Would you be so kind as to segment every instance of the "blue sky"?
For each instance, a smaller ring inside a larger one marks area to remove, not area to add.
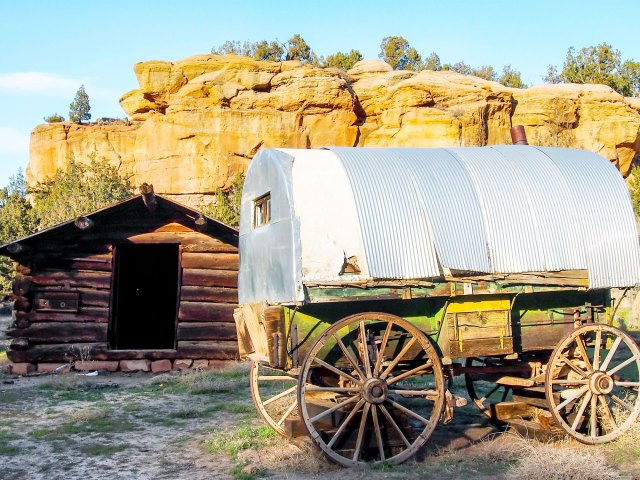
[[[638,3],[634,1],[483,1],[339,1],[210,1],[67,0],[59,2],[27,0],[0,0],[0,186],[28,161],[29,133],[45,116],[56,112],[68,118],[69,104],[79,86],[84,84],[91,101],[92,118],[125,116],[117,101],[122,94],[138,86],[132,69],[134,63],[149,60],[178,60],[194,54],[205,53],[226,40],[286,40],[298,32],[320,56],[356,48],[367,58],[377,58],[381,38],[391,35],[402,35],[424,56],[435,50],[444,64],[462,60],[473,66],[492,65],[499,72],[506,63],[521,71],[526,84],[539,84],[548,64],[562,65],[568,46],[579,48],[606,42],[622,52],[622,57],[640,60],[640,45],[637,34]]]

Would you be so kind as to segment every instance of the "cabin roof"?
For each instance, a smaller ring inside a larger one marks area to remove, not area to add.
[[[211,233],[217,233],[226,237],[231,244],[238,246],[238,230],[217,220],[203,214],[199,211],[157,194],[155,194],[159,210],[173,210],[194,218],[203,215],[207,221],[207,231]],[[19,244],[25,246],[36,244],[50,237],[71,231],[79,231],[75,224],[76,219],[72,219],[8,243],[0,247],[0,254],[13,258],[20,256],[11,252],[9,246]],[[144,207],[143,195],[137,195],[83,215],[85,217],[93,221],[98,222],[103,218],[124,213],[132,207],[139,206]]]

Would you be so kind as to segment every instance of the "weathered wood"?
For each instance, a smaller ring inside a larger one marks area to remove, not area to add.
[[[22,338],[14,338],[11,343],[10,345],[10,349],[12,350],[19,351],[25,351],[29,348],[30,344],[28,338],[20,337]]]
[[[238,359],[238,346],[237,341],[227,341],[222,340],[218,341],[178,341],[178,353],[186,358],[203,358],[226,359]]]
[[[111,272],[112,268],[111,262],[103,262],[87,261],[80,259],[50,258],[36,264],[39,270],[65,270],[63,271]]]
[[[238,273],[234,271],[226,270],[185,269],[183,270],[182,281],[182,285],[189,286],[225,287],[237,287]]]
[[[198,302],[188,302],[182,301],[179,307],[178,318],[180,322],[233,322],[233,312],[237,305],[233,304],[225,304]]]
[[[52,344],[86,342],[106,342],[108,325],[104,323],[52,322],[32,323],[28,328],[22,329],[12,329],[7,331],[7,335],[14,337],[23,337],[28,338],[30,344]]]
[[[51,363],[56,362],[67,362],[82,357],[89,360],[106,360],[109,358],[98,358],[98,354],[103,356],[108,352],[106,343],[77,343],[75,344],[64,344],[36,345],[24,351],[8,351],[7,356],[13,362]]]
[[[32,266],[19,263],[19,264],[16,265],[16,270],[19,274],[28,276],[32,275]]]
[[[48,291],[44,292],[40,291],[35,293],[34,298],[34,310],[41,312],[60,312],[75,313],[79,312],[80,305],[79,304],[79,292],[59,291]]]
[[[27,328],[30,324],[28,320],[24,318],[20,318],[15,320],[14,324],[16,328]]]
[[[239,265],[239,258],[238,254],[232,253],[218,253],[214,254],[200,253],[184,252],[182,255],[182,267],[192,269],[237,270]]]
[[[78,288],[73,290],[80,293],[80,303],[81,307],[88,306],[102,307],[107,308],[110,304],[111,293],[109,289]],[[67,291],[64,287],[56,286],[38,286],[36,293],[43,292],[54,292]]]
[[[34,311],[28,312],[16,312],[16,319],[23,319],[29,322],[63,322],[67,321],[82,322],[90,322],[101,323],[108,322],[109,318],[109,309],[101,307],[81,307],[79,313],[59,312],[38,312]]]
[[[193,323],[179,323],[177,335],[178,341],[185,340],[197,341],[198,340],[237,340],[236,326],[234,322],[195,322]]]
[[[233,288],[209,287],[187,286],[182,286],[180,295],[181,301],[198,302],[227,303],[238,304],[238,294],[237,289]]]
[[[17,311],[27,311],[31,308],[31,303],[29,299],[25,297],[20,296],[16,296],[15,301],[14,299],[13,309]]]
[[[33,277],[24,276],[19,274],[14,280],[12,286],[12,290],[15,295],[20,296],[25,296],[29,292],[32,287],[33,281]]]
[[[33,279],[34,284],[40,286],[59,286],[78,287],[101,288],[108,289],[111,285],[111,273],[73,271],[73,272],[54,270],[43,270],[34,274]]]
[[[154,212],[157,208],[157,199],[154,192],[153,185],[147,183],[143,183],[140,187],[140,191],[142,195],[143,202],[145,206],[150,212]]]

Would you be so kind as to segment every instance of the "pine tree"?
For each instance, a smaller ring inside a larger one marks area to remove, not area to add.
[[[81,85],[77,92],[73,101],[70,105],[69,117],[70,121],[81,124],[84,121],[89,121],[91,118],[90,109],[89,98],[84,89],[84,85]]]

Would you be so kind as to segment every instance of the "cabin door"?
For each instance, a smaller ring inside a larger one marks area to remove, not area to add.
[[[176,332],[179,277],[179,245],[175,244],[126,244],[116,246],[116,260],[114,274],[113,304],[110,335],[110,348],[115,349],[176,349]]]

